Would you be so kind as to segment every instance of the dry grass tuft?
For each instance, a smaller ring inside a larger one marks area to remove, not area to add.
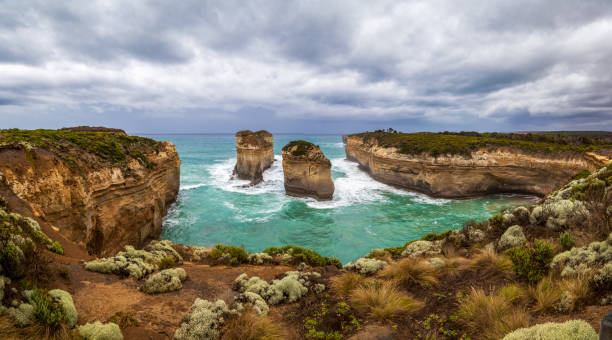
[[[430,264],[422,260],[406,258],[388,266],[380,272],[380,277],[395,280],[401,284],[406,286],[417,285],[423,287],[437,286],[439,283],[438,276],[438,272],[436,268]]]
[[[352,272],[347,272],[342,274],[335,277],[331,278],[331,282],[330,287],[331,291],[343,299],[347,299],[352,291],[363,284],[365,279],[364,277],[356,273]]]
[[[529,286],[527,289],[527,293],[530,298],[535,301],[535,305],[533,307],[533,312],[545,312],[553,310],[556,303],[560,300],[562,295],[562,291],[558,285],[549,277],[547,277],[539,281],[536,285]]]
[[[368,312],[371,317],[380,321],[386,321],[400,314],[409,313],[414,311],[421,307],[422,303],[415,300],[407,294],[401,292],[394,281],[374,281],[368,283],[353,290],[350,296],[350,304],[357,309]]]
[[[267,317],[261,316],[251,310],[247,310],[239,315],[238,317],[228,320],[223,327],[224,332],[221,338],[223,340],[277,340],[286,339],[286,335],[280,327],[270,319]]]
[[[470,267],[470,260],[463,257],[454,257],[446,260],[444,265],[438,270],[443,274],[451,278],[458,277],[461,272],[466,269]]]
[[[568,311],[573,311],[581,308],[591,296],[591,291],[589,285],[589,280],[592,274],[590,273],[582,273],[573,278],[569,278],[562,280],[559,284],[560,290],[564,292],[568,292],[571,298],[570,304],[572,305],[568,306]]]
[[[508,277],[513,275],[514,269],[512,261],[504,255],[496,253],[494,249],[490,248],[486,248],[480,253],[475,256],[472,261],[470,267],[479,273],[483,279],[498,276],[503,276]]]
[[[480,334],[485,339],[500,339],[506,334],[513,330],[528,326],[530,317],[526,310],[522,308],[513,306],[510,300],[502,296],[496,295],[487,295],[484,290],[472,288],[470,294],[461,302],[458,312],[458,322],[461,323],[470,334]]]

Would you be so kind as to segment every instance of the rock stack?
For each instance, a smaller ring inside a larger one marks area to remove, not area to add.
[[[299,140],[290,142],[282,148],[284,179],[284,184],[287,195],[299,197],[311,197],[320,200],[331,200],[334,192],[334,185],[331,176],[331,163],[322,152],[319,147],[309,142]]]
[[[263,171],[271,166],[274,161],[273,142],[273,137],[271,133],[263,130],[255,132],[244,130],[236,133],[236,140],[237,162],[234,171],[234,176],[239,179],[251,180],[250,185],[255,185],[263,181]]]

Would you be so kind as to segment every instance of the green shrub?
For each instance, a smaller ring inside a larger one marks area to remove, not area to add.
[[[49,250],[57,254],[63,255],[64,253],[64,249],[62,245],[59,242],[55,241],[48,246]]]
[[[323,256],[316,252],[312,250],[305,248],[291,245],[287,245],[279,248],[277,247],[272,247],[266,248],[263,252],[271,255],[288,254],[292,256],[292,264],[298,264],[303,262],[311,266],[322,266],[333,265],[338,268],[342,268],[341,262],[335,257],[330,258]]]
[[[308,150],[309,150],[315,147],[315,145],[309,142],[302,140],[295,140],[297,141],[292,141],[286,145],[282,148],[283,151],[287,151],[294,147],[297,147],[292,151],[292,155],[298,157],[306,154]]]
[[[568,250],[572,248],[574,246],[575,242],[570,232],[568,231],[562,233],[561,232],[559,240],[564,250]]]
[[[572,179],[573,180],[577,180],[586,178],[592,173],[588,170],[583,170],[575,175]]]
[[[168,269],[174,267],[175,263],[175,261],[173,257],[163,257],[165,258],[161,258],[158,263],[158,266],[160,270]]]
[[[34,308],[34,318],[41,323],[52,329],[57,329],[63,323],[67,322],[67,316],[60,302],[55,300],[52,296],[49,295],[47,291],[40,289],[35,289],[30,296],[29,299]]]
[[[536,239],[532,246],[526,245],[511,248],[506,251],[507,256],[511,259],[514,265],[514,269],[518,276],[522,279],[529,282],[537,282],[547,274],[554,255],[553,250],[550,244]]]
[[[498,214],[493,216],[489,219],[489,225],[492,230],[497,234],[500,234],[504,232],[504,219],[502,214]]]
[[[223,245],[218,243],[210,254],[211,258],[216,260],[227,254],[230,256],[230,265],[236,265],[248,262],[248,255],[246,251],[242,248],[234,246]]]

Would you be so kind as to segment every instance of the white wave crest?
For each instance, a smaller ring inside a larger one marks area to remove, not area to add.
[[[180,186],[180,190],[183,191],[190,190],[205,186],[208,185],[205,183],[197,183],[199,184],[185,185]]]

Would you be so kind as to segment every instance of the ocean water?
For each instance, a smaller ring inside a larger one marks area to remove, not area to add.
[[[181,186],[178,200],[164,220],[162,238],[189,245],[213,246],[218,243],[242,246],[249,252],[259,252],[267,247],[291,244],[307,247],[327,256],[336,256],[344,263],[354,260],[368,253],[371,249],[401,245],[408,241],[420,238],[429,233],[459,228],[470,219],[485,219],[502,210],[533,201],[534,197],[513,195],[500,195],[464,200],[435,199],[424,195],[395,188],[373,180],[353,162],[347,161],[340,135],[275,135],[274,146],[276,162],[263,174],[264,182],[254,187],[241,187],[249,181],[230,180],[235,162],[235,136],[229,135],[149,135],[154,139],[172,141],[177,147],[181,161]],[[294,139],[303,139],[319,145],[332,164],[332,175],[335,186],[334,200],[325,202],[291,197],[284,195],[281,147]]]

